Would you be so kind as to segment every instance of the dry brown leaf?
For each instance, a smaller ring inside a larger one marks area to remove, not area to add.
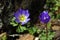
[[[52,28],[52,29],[57,31],[60,30],[60,26],[58,26],[54,25]]]
[[[29,34],[25,34],[27,35],[20,36],[19,39],[16,40],[33,40],[34,38],[34,36]]]

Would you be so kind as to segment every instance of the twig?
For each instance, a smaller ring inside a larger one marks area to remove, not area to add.
[[[21,35],[19,34],[11,34],[13,35],[8,35],[12,37],[19,36]]]

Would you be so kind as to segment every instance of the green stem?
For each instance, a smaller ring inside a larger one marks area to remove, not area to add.
[[[46,40],[48,40],[48,28],[46,23]]]

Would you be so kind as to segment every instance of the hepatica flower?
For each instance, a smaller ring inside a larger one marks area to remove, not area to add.
[[[50,17],[48,13],[48,11],[43,11],[39,16],[40,21],[44,23],[48,23],[50,19]]]
[[[20,24],[23,25],[27,23],[27,22],[31,19],[27,17],[29,17],[29,13],[28,10],[18,9],[20,10],[17,10],[14,14],[14,15],[16,19],[14,20],[18,23],[22,23]]]

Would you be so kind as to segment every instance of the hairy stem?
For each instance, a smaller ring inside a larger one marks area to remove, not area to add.
[[[48,28],[46,23],[46,40],[48,40]]]

